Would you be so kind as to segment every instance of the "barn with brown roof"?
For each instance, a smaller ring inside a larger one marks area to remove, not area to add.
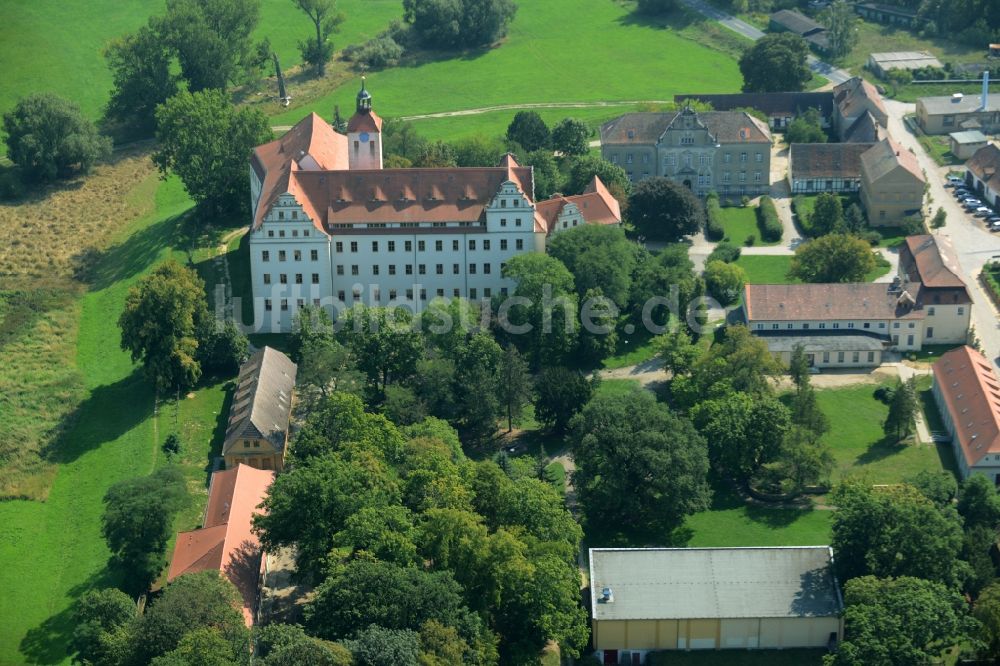
[[[246,625],[251,627],[255,620],[258,587],[261,575],[262,553],[258,538],[252,531],[252,518],[259,508],[275,475],[273,471],[255,469],[241,464],[234,468],[213,473],[202,528],[178,533],[168,572],[168,581],[189,573],[211,570],[217,570],[228,578],[238,590],[242,600],[242,611]]]
[[[981,353],[966,345],[947,352],[933,365],[933,379],[932,390],[942,419],[952,440],[956,460],[963,479],[972,474],[982,474],[1000,486],[1000,383],[990,362]]]
[[[810,144],[791,144],[789,152],[789,181],[792,194],[801,194],[825,192],[856,192],[860,189],[861,179],[861,155],[873,144],[845,143],[812,143]]]

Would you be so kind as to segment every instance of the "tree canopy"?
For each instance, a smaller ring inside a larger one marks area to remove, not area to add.
[[[747,278],[744,270],[734,263],[727,263],[716,260],[707,263],[705,269],[705,280],[707,291],[723,305],[729,305],[737,301],[741,297],[743,288]]]
[[[339,26],[345,19],[344,15],[337,11],[336,0],[293,0],[296,7],[307,15],[313,26],[316,34],[299,42],[299,49],[305,62],[315,67],[317,76],[321,77],[325,75],[326,64],[334,54],[334,45],[330,38],[333,34],[339,30]]]
[[[702,204],[690,189],[670,179],[662,177],[652,177],[639,181],[629,198],[629,217],[639,233],[651,240],[674,242],[679,241],[703,228],[705,224],[705,211]]]
[[[551,139],[553,148],[565,156],[575,156],[588,154],[589,149],[588,140],[590,136],[590,128],[582,121],[571,118],[564,118],[552,128]]]
[[[785,139],[788,144],[799,143],[827,143],[828,137],[821,125],[821,117],[819,111],[814,108],[809,108],[789,124],[786,130]]]
[[[155,29],[148,25],[109,43],[104,52],[104,56],[113,78],[113,87],[105,111],[106,117],[144,132],[152,133],[156,124],[155,114],[157,106],[163,103],[177,92],[180,77],[171,71],[173,52],[170,46]]]
[[[172,171],[179,176],[188,194],[207,211],[218,214],[234,213],[249,214],[250,192],[246,165],[254,147],[271,140],[272,134],[268,120],[260,110],[233,107],[221,90],[206,90],[193,93],[181,91],[156,109],[158,147],[152,158],[163,176]]]
[[[76,104],[49,93],[35,93],[19,100],[16,105],[3,115],[3,126],[8,158],[20,167],[28,179],[46,181],[68,177],[78,172],[86,174],[94,164],[110,155],[111,140],[99,134],[94,124],[84,117]]]
[[[805,41],[798,35],[787,32],[775,34],[768,34],[758,40],[742,54],[739,60],[739,67],[744,79],[743,92],[774,92],[803,90],[806,83],[813,77],[807,65],[808,47]]]
[[[422,43],[429,48],[450,49],[471,48],[489,45],[506,35],[507,30],[517,11],[517,5],[510,0],[403,0],[404,19],[412,25]]]
[[[620,307],[626,306],[632,283],[632,274],[635,269],[638,245],[626,239],[624,231],[620,227],[588,224],[559,232],[551,237],[547,245],[548,253],[563,263],[573,276],[577,294],[582,298],[590,289],[598,289]]]
[[[573,481],[588,524],[605,532],[652,536],[661,542],[668,540],[670,532],[681,524],[685,516],[707,508],[711,493],[706,481],[708,469],[708,447],[689,420],[675,414],[646,391],[636,391],[628,395],[596,396],[571,422],[569,440],[572,444],[576,466]]]
[[[788,276],[812,283],[864,282],[868,274],[876,268],[875,256],[870,246],[866,241],[852,235],[836,233],[832,233],[797,246],[792,261]]]
[[[518,111],[507,128],[506,135],[507,139],[520,145],[528,152],[550,147],[552,139],[548,126],[536,111]]]

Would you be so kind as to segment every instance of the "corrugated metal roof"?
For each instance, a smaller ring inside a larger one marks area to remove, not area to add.
[[[805,546],[800,547],[742,548],[704,548],[590,549],[592,612],[595,620],[814,617],[836,616],[843,608],[831,566],[833,555],[830,546]],[[612,589],[614,602],[599,601],[605,587]]]

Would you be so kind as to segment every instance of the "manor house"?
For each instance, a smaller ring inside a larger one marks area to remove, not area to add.
[[[548,235],[587,223],[621,224],[619,204],[596,176],[579,196],[557,196],[540,202],[535,199],[532,167],[521,166],[509,153],[493,168],[382,168],[382,120],[372,108],[372,98],[363,83],[345,137],[316,114],[310,114],[279,139],[257,147],[251,158],[252,217],[249,242],[256,332],[289,332],[296,312],[307,304],[324,307],[332,314],[357,302],[369,305],[402,305],[418,313],[432,297],[484,299],[513,290],[515,282],[502,276],[508,259],[527,252],[544,252]]]

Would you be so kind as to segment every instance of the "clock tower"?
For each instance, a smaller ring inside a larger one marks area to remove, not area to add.
[[[372,109],[372,96],[366,89],[365,77],[362,77],[362,86],[356,98],[356,112],[349,120],[347,128],[349,159],[349,166],[350,170],[369,169],[381,169],[383,165],[381,141],[382,120]]]

